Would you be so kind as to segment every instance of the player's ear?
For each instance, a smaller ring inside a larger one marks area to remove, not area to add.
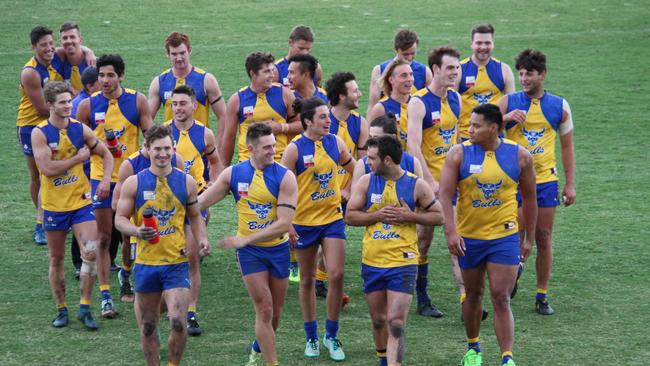
[[[191,45],[187,47],[188,49],[188,54],[191,55],[192,51],[192,46]]]

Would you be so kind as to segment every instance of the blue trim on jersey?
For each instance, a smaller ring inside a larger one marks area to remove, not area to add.
[[[137,109],[137,92],[129,93],[122,87],[122,93],[118,99],[118,105],[121,113],[130,123],[137,127],[139,126],[140,119],[140,115]],[[90,105],[89,122],[92,130],[94,131],[97,126],[95,119],[95,113],[100,112],[107,112],[109,104],[109,100],[100,92],[90,98]]]
[[[231,172],[230,185],[230,189],[234,197],[236,203],[239,201],[240,197],[238,190],[237,183],[246,183],[251,184],[254,176],[255,170],[249,159],[233,166]],[[265,167],[262,171],[265,184],[268,191],[277,199],[279,195],[280,185],[288,169],[275,162]]]
[[[146,191],[156,192],[157,176],[148,169],[145,169],[137,174],[137,181],[136,210],[138,210],[146,203],[143,192]],[[170,174],[166,176],[167,182],[172,192],[177,198],[183,206],[187,206],[187,195],[188,197],[186,178],[186,174],[175,168],[173,168]]]
[[[204,82],[207,73],[205,72],[201,73],[196,71],[196,69],[193,65],[191,72],[185,77],[185,85],[189,86],[196,92],[196,100],[201,104],[206,105],[207,95],[205,91]],[[177,79],[173,74],[172,68],[168,72],[158,75],[159,87],[159,97],[163,106],[166,104],[168,98],[165,97],[165,92],[172,92],[175,88]],[[208,121],[200,121],[204,123]]]
[[[304,165],[304,160],[301,158],[307,155],[315,155],[315,142],[303,134],[302,134],[300,138],[291,142],[297,146],[298,150],[298,158],[296,162],[296,171],[297,175],[302,174],[307,169]],[[328,134],[322,138],[321,142],[325,151],[337,165],[340,161],[340,154],[337,141],[336,136],[332,134]]]
[[[88,66],[89,66],[84,59],[77,65],[73,65],[66,59],[65,59],[62,64],[60,70],[56,70],[60,73],[64,80],[68,81],[71,79],[72,71],[73,66],[77,66],[79,71],[80,76]]]
[[[425,107],[425,114],[422,121],[422,130],[433,127],[433,122],[431,116],[432,111],[438,111],[442,113],[441,98],[436,95],[428,88],[428,93],[422,96],[414,96],[420,99],[423,103]],[[461,101],[457,93],[450,89],[447,92],[448,103],[452,111],[457,118],[460,118]]]
[[[268,104],[273,110],[281,116],[287,116],[287,109],[283,97],[283,86],[275,84],[271,86],[271,88],[264,93]],[[249,86],[242,90],[238,91],[239,101],[239,110],[238,108],[239,124],[243,123],[248,117],[244,114],[244,107],[255,107],[258,99],[257,94]]]
[[[416,182],[418,178],[410,176],[405,172],[395,183],[395,187],[398,201],[404,200],[410,208],[411,210],[415,210],[416,204],[414,195]],[[372,194],[378,194],[382,195],[385,189],[386,179],[382,176],[371,173],[366,196],[366,205],[365,210],[368,210],[373,204],[372,199]]]
[[[503,90],[505,86],[502,70],[501,62],[491,58],[486,65],[487,75],[491,81],[499,90]],[[461,77],[459,85],[458,92],[462,94],[469,89],[466,85],[465,81],[467,76],[472,76],[476,77],[478,73],[478,66],[469,58],[468,62],[461,64]]]
[[[71,118],[77,118],[77,112],[79,104],[85,99],[90,97],[91,95],[86,92],[85,90],[81,90],[77,96],[73,99],[72,103]]]
[[[197,124],[195,121],[192,125],[187,131],[190,139],[196,150],[202,154],[206,147],[205,142],[205,127]],[[176,125],[174,120],[171,124],[172,136],[175,146],[180,139],[181,132]]]
[[[503,142],[502,138],[499,146],[495,151],[496,160],[501,169],[515,182],[519,182],[520,172],[520,168],[518,158],[518,154],[519,144],[508,144]],[[478,144],[472,144],[470,145],[462,145],[463,151],[463,160],[459,172],[459,180],[465,179],[473,174],[470,171],[470,165],[481,165],[482,167],[485,157],[485,151]]]
[[[68,138],[72,143],[78,150],[82,148],[85,144],[83,133],[83,126],[80,122],[76,122],[70,121],[66,127],[67,133]],[[43,133],[46,137],[48,144],[53,143],[59,143],[60,139],[60,129],[52,125],[49,119],[47,125],[42,127],[38,127]]]
[[[547,121],[549,122],[553,129],[557,131],[563,115],[563,98],[547,92],[546,91],[540,100],[539,100],[542,112]],[[531,99],[525,92],[517,92],[508,95],[508,104],[507,113],[517,109],[528,111],[530,107]],[[510,129],[518,123],[514,121],[507,121],[506,129]]]

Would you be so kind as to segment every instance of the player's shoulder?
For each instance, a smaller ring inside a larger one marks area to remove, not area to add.
[[[203,74],[207,74],[207,72],[203,69],[198,67],[194,67],[193,70],[195,73],[203,75]]]
[[[429,91],[427,87],[420,89],[411,96],[418,98],[421,98],[428,94]],[[412,97],[411,99],[413,99]]]
[[[462,65],[464,65],[469,63],[471,59],[470,57],[467,57],[465,58],[460,61],[461,66]]]

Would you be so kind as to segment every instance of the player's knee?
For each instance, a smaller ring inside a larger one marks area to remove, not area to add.
[[[96,267],[96,263],[93,259],[92,261],[82,258],[82,262],[83,261],[81,266],[80,271],[82,274],[86,274],[90,276],[95,276],[97,273]]]
[[[303,287],[313,287],[315,284],[315,277],[312,273],[312,275],[303,275],[303,273],[301,273],[300,280],[300,285]]]
[[[82,259],[93,262],[96,260],[96,251],[98,247],[98,241],[94,240],[84,240],[83,243],[83,249],[81,252]]]
[[[386,316],[383,314],[379,315],[377,315],[372,317],[372,323],[373,329],[378,330],[380,330],[384,328],[386,324]]]
[[[393,320],[389,320],[389,331],[392,337],[396,338],[400,338],[403,336],[404,332],[404,326],[403,321],[396,319],[391,319]]]
[[[156,329],[156,323],[152,321],[147,320],[143,320],[142,323],[142,331],[144,336],[146,337],[150,337],[155,333]]]
[[[170,318],[171,328],[172,331],[177,333],[181,333],[185,330],[185,326],[183,320],[184,318],[180,316],[174,316]]]
[[[509,308],[510,306],[510,291],[493,291],[491,296],[492,298],[492,302],[495,309],[495,310]]]
[[[51,266],[57,267],[63,265],[64,258],[64,254],[62,253],[50,253],[49,258],[50,267]]]
[[[263,302],[259,304],[256,304],[256,315],[258,319],[259,320],[264,323],[270,323],[273,319],[273,310],[272,305],[266,302]]]
[[[546,246],[550,247],[551,243],[552,234],[552,230],[548,228],[537,228],[535,232],[535,237],[538,248],[541,246]]]
[[[338,269],[331,269],[327,271],[328,280],[330,283],[337,282],[342,282],[344,277],[344,273],[342,269],[336,268]]]
[[[474,289],[466,287],[466,296],[465,301],[466,301],[473,304],[479,303],[482,301],[483,295],[483,290],[481,289]]]

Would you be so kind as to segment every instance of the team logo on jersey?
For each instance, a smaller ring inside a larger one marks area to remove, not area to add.
[[[244,106],[243,109],[243,114],[245,119],[246,119],[253,116],[254,110],[254,106]]]
[[[316,172],[313,173],[314,180],[318,182],[320,186],[321,189],[327,189],[330,181],[332,179],[333,175],[333,170],[329,170],[331,171],[327,173],[319,174]]]
[[[97,124],[101,124],[105,123],[106,112],[96,112],[95,115],[95,123]]]
[[[60,177],[55,178],[52,182],[55,187],[63,186],[66,185],[74,183],[78,181],[78,177],[75,175],[70,175],[70,174],[69,170],[65,170],[62,174],[62,176]]]
[[[115,137],[119,139],[121,137],[125,134],[126,130],[126,127],[124,126],[119,130],[115,130],[105,129],[105,133],[109,132],[107,131],[111,131],[114,133]]]
[[[466,76],[465,81],[466,87],[469,88],[473,87],[475,84],[475,76]]]
[[[434,111],[432,112],[431,113],[431,119],[433,124],[440,123],[441,121],[440,111]]]
[[[260,220],[264,220],[268,218],[268,214],[273,207],[274,206],[270,203],[262,204],[251,203],[253,202],[247,200],[248,205],[250,209],[255,211],[257,215]]]
[[[530,146],[535,146],[539,140],[543,137],[545,132],[545,127],[541,130],[529,130],[524,127],[523,126],[522,131],[523,136],[527,139]]]
[[[166,210],[153,208],[153,212],[157,219],[160,226],[167,226],[169,222],[169,221],[175,214],[176,208],[175,206],[170,210]]]
[[[237,187],[237,191],[239,195],[240,196],[248,196],[249,187],[249,183],[242,182],[238,182]]]
[[[451,143],[451,139],[454,135],[456,130],[456,126],[454,126],[450,129],[446,129],[440,128],[439,130],[439,134],[443,139],[444,144],[448,144],[447,145]]]
[[[402,141],[407,142],[407,133],[405,133],[401,131],[399,131],[399,136]]]
[[[502,184],[502,180],[501,180],[497,183],[483,183],[476,179],[477,188],[478,188],[482,191],[485,198],[486,199],[491,199],[494,195],[496,191],[500,188]]]
[[[473,97],[475,101],[479,103],[479,105],[482,105],[487,104],[495,92],[491,91],[489,93],[483,94],[477,93],[473,93]]]
[[[383,223],[382,224],[382,229],[387,231],[391,229],[392,227],[392,225],[391,224]]]
[[[314,158],[314,156],[312,155],[307,155],[303,156],[303,165],[306,167],[304,168],[312,167],[315,165]]]
[[[372,193],[370,199],[372,204],[381,204],[382,202],[382,194]]]
[[[186,160],[184,166],[184,172],[188,175],[191,169],[194,164],[196,158],[195,158],[191,160]]]
[[[50,147],[52,155],[55,155],[58,151],[58,142],[52,142],[47,145]]]

